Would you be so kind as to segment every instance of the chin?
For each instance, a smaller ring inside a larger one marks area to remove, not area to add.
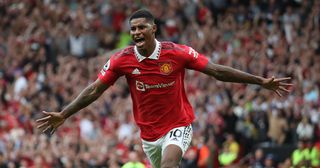
[[[139,46],[136,45],[137,49],[141,50],[145,50],[146,49],[145,45]]]

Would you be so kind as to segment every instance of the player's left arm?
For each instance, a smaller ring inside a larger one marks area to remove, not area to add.
[[[187,61],[187,68],[195,70],[200,71],[206,74],[214,77],[218,80],[226,82],[243,83],[252,84],[256,84],[273,91],[282,97],[282,92],[286,93],[290,92],[288,88],[292,86],[292,84],[286,82],[291,79],[290,77],[280,78],[270,77],[272,78],[265,78],[260,76],[256,76],[230,67],[213,63],[208,60],[204,55],[200,54],[192,48],[187,46],[183,46],[185,50],[183,55]]]
[[[291,91],[287,88],[293,85],[289,83],[286,82],[291,79],[290,77],[278,78],[273,77],[269,78],[265,78],[260,76],[253,75],[237,69],[230,67],[213,63],[209,61],[206,66],[202,71],[202,72],[206,74],[214,77],[218,80],[226,82],[243,83],[252,84],[256,84],[262,86],[262,87],[273,91],[280,96],[282,96],[282,92],[287,93]]]

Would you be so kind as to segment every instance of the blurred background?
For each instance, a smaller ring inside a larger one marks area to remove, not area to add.
[[[208,57],[213,62],[234,67],[250,73],[267,77],[274,75],[278,77],[290,76],[294,85],[290,94],[282,98],[271,92],[254,85],[223,83],[195,71],[187,71],[185,83],[189,99],[194,108],[196,119],[193,125],[194,135],[192,145],[183,158],[181,167],[188,168],[246,167],[257,168],[271,167],[288,168],[292,166],[320,167],[320,109],[319,105],[320,69],[320,1],[314,0],[94,0],[0,0],[0,168],[8,168],[112,168],[123,167],[130,168],[140,162],[139,167],[151,167],[142,151],[138,128],[133,121],[130,97],[125,79],[120,78],[99,100],[67,120],[64,124],[54,135],[42,134],[35,128],[35,120],[42,116],[41,111],[58,111],[72,100],[90,83],[97,79],[97,75],[114,50],[125,47],[132,44],[129,34],[128,17],[134,11],[143,7],[148,9],[155,15],[158,26],[157,39],[161,41],[167,40],[191,46]]]

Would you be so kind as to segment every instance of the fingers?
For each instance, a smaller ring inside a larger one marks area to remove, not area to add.
[[[286,83],[280,82],[279,85],[284,86],[292,86],[294,85],[290,83]]]
[[[279,81],[283,81],[290,80],[292,78],[290,77],[285,77],[281,78],[278,78],[275,80]]]
[[[275,77],[273,75],[270,81],[271,84],[275,79]]]
[[[274,86],[271,86],[271,88],[275,88],[270,90],[273,90],[278,96],[282,97],[284,95],[281,92],[289,93],[290,91],[291,90],[287,88],[291,88],[289,87],[293,86],[293,84],[284,82],[285,81],[289,80],[292,78],[290,77],[277,78],[275,79],[273,75],[272,78],[270,80],[270,84]],[[272,83],[274,84],[271,84]]]
[[[39,129],[40,129],[48,125],[49,122],[47,121],[43,123],[42,123],[36,127],[38,128]]]
[[[48,120],[50,117],[51,119],[51,113],[44,111],[41,112],[43,113],[47,116],[42,118],[41,118],[35,121],[38,122],[42,122]]]
[[[52,128],[52,125],[48,125],[42,132],[44,133],[45,132],[51,128]]]
[[[50,132],[51,136],[56,130],[56,128],[52,128],[52,130]]]
[[[42,113],[46,115],[46,116],[37,120],[36,121],[37,125],[38,124],[37,128],[43,131],[40,132],[44,133],[49,130],[51,129],[50,134],[53,134],[55,132],[56,128],[54,128],[50,120],[52,117],[52,113],[50,112],[42,111]]]
[[[279,90],[275,90],[276,94],[280,97],[282,97],[282,95]]]
[[[46,128],[41,131],[43,133],[44,133],[49,130],[51,129],[50,134],[53,134],[56,130],[57,128],[52,125],[49,125],[47,121],[46,123],[44,123],[38,126],[38,129],[42,130],[40,129],[44,128]]]
[[[51,116],[48,116],[41,118],[35,121],[38,122],[36,123],[47,121],[51,118]]]
[[[282,78],[278,78],[273,81],[278,82],[286,81],[291,79],[291,77],[286,77]],[[274,78],[274,77],[273,76],[273,78]]]
[[[290,90],[285,88],[282,86],[281,86],[278,88],[282,91],[289,93],[290,91]]]
[[[51,113],[44,111],[41,112],[47,115],[49,115]]]
[[[282,97],[283,95],[281,92],[289,93],[290,91],[291,90],[284,88],[286,87],[281,86],[280,85],[278,89],[274,89],[273,91],[279,96]]]

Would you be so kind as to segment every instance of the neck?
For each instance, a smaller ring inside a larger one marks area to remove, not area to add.
[[[146,57],[148,57],[152,54],[156,47],[156,41],[154,38],[153,42],[148,45],[146,45],[145,49],[139,49],[138,47],[138,52],[142,55]]]

